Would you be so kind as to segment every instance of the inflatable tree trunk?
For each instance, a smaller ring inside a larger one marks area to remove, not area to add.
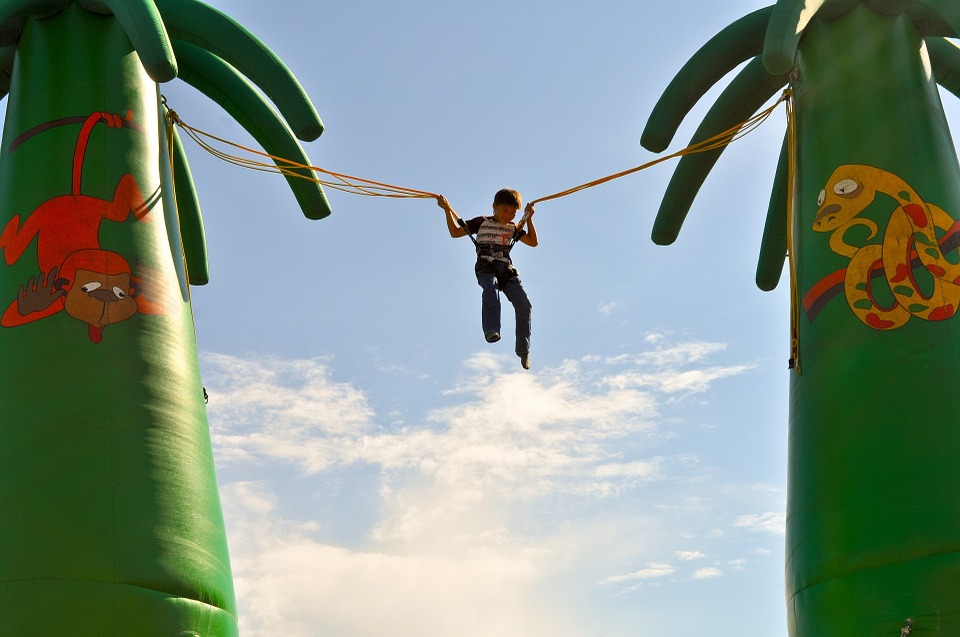
[[[813,637],[899,634],[909,619],[918,633],[960,635],[960,332],[960,261],[956,250],[960,215],[960,170],[922,38],[913,23],[902,16],[883,15],[862,6],[838,19],[813,21],[800,44],[794,86],[798,134],[798,193],[795,235],[801,312],[798,322],[799,372],[792,375],[787,527],[787,595],[791,634]]]
[[[960,94],[960,50],[944,38],[960,36],[960,11],[955,0],[782,0],[732,23],[700,49],[678,74],[656,106],[644,133],[645,147],[662,150],[696,100],[741,62],[750,60],[718,98],[693,137],[697,142],[748,118],[786,85],[793,91],[796,145],[785,143],[771,197],[757,277],[759,287],[771,290],[780,279],[785,256],[790,249],[792,301],[788,490],[786,534],[786,590],[789,633],[795,637],[858,637],[863,635],[960,634],[960,322],[960,168],[941,104],[937,85]],[[657,244],[674,241],[698,189],[723,150],[682,158],[667,190],[652,235]]]
[[[95,15],[73,4],[51,18],[26,21],[18,46],[0,154],[0,247],[6,263],[0,264],[0,353],[0,511],[0,634],[34,637],[175,636],[228,636],[238,634],[234,594],[212,457],[178,228],[157,85],[147,76],[123,29],[113,17]]]

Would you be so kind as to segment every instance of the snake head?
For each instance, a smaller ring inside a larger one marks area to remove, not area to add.
[[[870,185],[873,181],[866,172],[874,169],[864,166],[847,165],[839,167],[828,180],[824,189],[820,191],[818,198],[818,209],[813,225],[814,231],[825,232],[834,230],[849,222],[867,207],[875,199],[876,189]]]

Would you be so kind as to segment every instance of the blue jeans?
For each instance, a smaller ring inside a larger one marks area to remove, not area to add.
[[[516,320],[516,339],[515,352],[519,355],[528,353],[530,348],[531,324],[531,312],[532,306],[519,278],[514,276],[506,280],[502,291],[514,307]],[[482,327],[484,334],[501,331],[501,305],[497,289],[497,279],[495,274],[491,272],[479,271],[476,274],[478,282],[482,289]]]

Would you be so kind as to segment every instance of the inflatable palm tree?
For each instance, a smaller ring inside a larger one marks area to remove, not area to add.
[[[745,119],[788,84],[793,93],[796,128],[795,157],[785,144],[769,207],[756,280],[763,290],[776,286],[789,251],[795,316],[790,402],[786,566],[789,634],[806,637],[960,633],[960,379],[960,235],[960,170],[936,86],[960,93],[960,53],[945,37],[960,36],[960,5],[954,0],[783,0],[732,23],[698,51],[666,90],[647,125],[642,143],[654,151],[665,147],[691,106],[713,84],[742,62],[747,62],[711,108],[694,137],[703,139]],[[682,158],[668,187],[652,233],[655,243],[673,242],[700,185],[721,152]],[[795,182],[787,178],[790,165],[796,165]]]
[[[180,77],[225,107],[271,153],[308,163],[297,139],[313,140],[323,131],[319,118],[293,76],[263,44],[224,15],[193,0],[0,0],[0,86],[9,96],[0,156],[0,281],[0,499],[0,635],[219,637],[237,635],[235,600],[208,431],[187,286],[208,280],[200,215],[183,152],[167,121],[157,83]],[[290,179],[305,216],[319,219],[330,212],[322,190],[312,182]],[[279,115],[255,86],[277,106]]]

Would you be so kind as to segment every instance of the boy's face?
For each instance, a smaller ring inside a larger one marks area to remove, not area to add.
[[[519,209],[519,207],[515,205],[507,203],[493,204],[494,216],[500,223],[509,223],[514,219]]]

